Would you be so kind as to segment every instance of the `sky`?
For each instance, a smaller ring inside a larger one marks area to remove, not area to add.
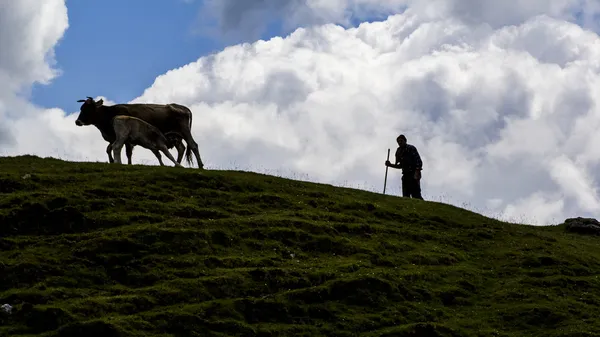
[[[599,182],[600,178],[600,105],[600,2],[587,0],[524,1],[460,0],[213,0],[131,1],[0,0],[0,129],[0,155],[11,156],[29,154],[75,161],[107,162],[106,143],[94,126],[75,126],[80,104],[75,101],[91,96],[108,104],[142,102],[185,104],[194,112],[192,131],[207,169],[237,169],[379,192],[383,189],[387,150],[395,151],[397,136],[402,133],[416,146],[425,164],[421,184],[425,200],[445,202],[503,220],[538,225],[561,223],[566,217],[593,217],[600,212]],[[137,146],[132,157],[134,164],[159,165],[151,151]],[[389,169],[386,193],[400,196],[400,171]]]

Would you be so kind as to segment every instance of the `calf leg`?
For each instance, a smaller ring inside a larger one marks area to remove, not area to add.
[[[114,163],[114,160],[111,154],[112,148],[112,143],[109,143],[106,149],[106,151],[108,155],[109,159],[109,163]]]
[[[121,151],[124,144],[124,141],[121,139],[117,139],[112,145],[113,152],[115,161],[116,163],[121,164]]]
[[[161,166],[165,166],[161,158],[161,155],[159,151],[155,149],[151,149],[151,150],[155,155],[158,159],[159,162]]]
[[[164,145],[160,146],[157,148],[162,151],[165,155],[166,156],[174,163],[176,167],[182,167],[182,165],[178,162],[175,159],[168,150],[168,148]]]
[[[125,144],[126,148],[126,153],[128,160],[128,165],[132,165],[132,154],[133,148],[134,146],[129,143],[127,143]]]

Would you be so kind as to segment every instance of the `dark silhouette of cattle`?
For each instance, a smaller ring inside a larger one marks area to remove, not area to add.
[[[78,100],[78,102],[84,102],[80,108],[80,114],[75,122],[77,126],[93,125],[97,127],[101,133],[104,140],[110,143],[106,150],[109,156],[109,161],[113,162],[110,155],[111,144],[115,141],[115,135],[111,120],[116,116],[120,115],[136,117],[154,126],[164,135],[169,135],[168,146],[177,146],[178,150],[178,163],[181,162],[183,151],[179,152],[183,145],[179,146],[174,139],[177,138],[185,140],[187,147],[185,155],[188,163],[192,165],[192,151],[196,158],[199,168],[203,168],[204,165],[199,154],[198,145],[193,138],[191,133],[192,119],[192,113],[190,109],[182,105],[174,103],[166,104],[134,103],[136,104],[117,104],[110,106],[103,105],[103,99],[96,101],[91,97],[88,96],[86,100]],[[129,161],[134,146],[130,144],[125,143]]]
[[[159,150],[162,151],[177,167],[183,167],[173,157],[168,150],[167,144],[170,142],[164,134],[156,127],[138,118],[124,115],[118,115],[113,118],[111,123],[115,134],[115,140],[110,146],[112,149],[114,157],[116,163],[121,164],[121,150],[124,144],[139,145],[152,151],[158,159],[161,166],[164,166]]]

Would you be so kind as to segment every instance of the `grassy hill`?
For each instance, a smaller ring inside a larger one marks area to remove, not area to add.
[[[600,250],[597,237],[566,233],[563,226],[536,227],[504,223],[452,206],[252,173],[90,163],[79,163],[27,156],[0,159],[0,303],[13,305],[12,314],[0,314],[0,336],[478,336],[600,336]]]

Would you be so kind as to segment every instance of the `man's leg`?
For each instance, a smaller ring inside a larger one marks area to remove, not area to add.
[[[409,175],[403,173],[401,180],[402,180],[402,193],[403,197],[410,197],[411,191],[411,180]]]
[[[412,185],[411,193],[413,198],[415,198],[423,200],[423,198],[421,194],[420,179],[414,179],[414,174],[413,177],[411,187]]]

